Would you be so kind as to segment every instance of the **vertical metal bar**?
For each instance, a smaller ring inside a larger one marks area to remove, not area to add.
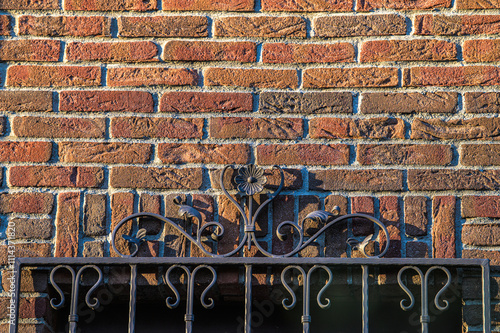
[[[128,332],[130,333],[134,333],[135,331],[136,309],[136,298],[137,276],[137,265],[133,264],[135,265],[130,265],[131,269],[130,282],[130,289],[129,312],[129,317]]]
[[[244,333],[251,333],[252,306],[252,265],[245,265],[245,329]]]
[[[368,333],[369,329],[369,317],[368,313],[369,309],[368,300],[369,302],[368,287],[368,266],[366,265],[362,265],[362,313],[363,333]]]
[[[491,333],[491,306],[490,301],[491,303],[490,294],[490,280],[489,261],[485,260],[482,265],[482,293],[483,315],[483,333]]]
[[[14,277],[13,275],[14,281],[14,291],[12,296],[11,294],[11,300],[13,299],[15,302],[13,306],[13,316],[15,317],[10,320],[9,333],[17,333],[18,329],[19,306],[20,298],[20,284],[21,266],[19,261],[15,260],[13,271]]]
[[[421,275],[421,316],[420,318],[422,333],[428,333],[428,325],[430,318],[428,312],[428,283],[427,278],[423,279]],[[426,276],[428,275],[426,272]]]

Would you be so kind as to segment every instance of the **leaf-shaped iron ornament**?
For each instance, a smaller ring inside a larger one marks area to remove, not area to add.
[[[311,220],[316,222],[325,224],[329,222],[331,218],[335,216],[333,213],[322,210],[318,210],[310,213],[303,219],[306,220]]]
[[[354,238],[349,238],[347,239],[347,243],[350,245],[353,250],[358,250],[362,252],[363,253],[365,253],[365,248],[369,243],[372,240],[373,234],[371,234],[368,236],[361,242]]]
[[[242,167],[238,170],[238,174],[235,178],[238,190],[246,195],[251,196],[262,191],[267,181],[266,177],[264,175],[264,170],[252,164]]]
[[[131,243],[133,243],[137,245],[137,246],[141,245],[139,244],[144,241],[146,234],[146,229],[142,228],[138,230],[135,236],[122,235],[122,238]]]
[[[173,200],[174,204],[178,205],[179,206],[179,210],[178,212],[179,216],[180,216],[187,220],[193,218],[197,219],[197,223],[201,223],[202,219],[201,215],[198,210],[190,206],[184,204],[183,200],[180,196],[176,196]]]

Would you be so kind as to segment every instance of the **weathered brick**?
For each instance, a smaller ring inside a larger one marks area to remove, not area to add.
[[[161,209],[162,195],[152,195],[145,193],[140,194],[139,207],[139,212],[143,212],[152,213],[156,214],[161,215]],[[151,235],[155,235],[162,231],[163,227],[163,223],[157,219],[151,218],[140,218],[140,226],[146,229],[147,233]]]
[[[474,166],[478,165],[485,166],[500,165],[500,144],[464,144],[460,148],[460,158],[461,164],[469,166]]]
[[[83,223],[82,225],[85,236],[101,236],[106,235],[106,203],[107,199],[105,194],[87,194],[85,197],[84,214]]]
[[[23,322],[19,323],[19,332],[28,333],[49,333],[53,331],[53,328],[47,325],[47,323],[21,323]],[[5,324],[0,324],[0,330],[3,330],[7,332],[9,329],[9,324],[7,323],[3,323]]]
[[[173,138],[177,139],[196,138],[202,138],[204,121],[202,118],[189,118],[184,119],[172,118],[156,118],[134,117],[111,118],[111,135],[114,137],[137,138]]]
[[[16,258],[27,257],[52,257],[52,244],[46,243],[17,243],[15,244],[10,244],[10,246],[14,246],[14,252]],[[0,264],[3,265],[7,264],[7,245],[0,245]]]
[[[429,251],[428,244],[424,242],[415,241],[411,241],[406,243],[406,257],[411,258],[429,258]]]
[[[7,76],[6,85],[17,87],[53,87],[76,86],[101,86],[101,68],[93,66],[44,66],[12,65],[7,70]]]
[[[384,117],[378,118],[357,119],[343,118],[315,118],[310,120],[309,129],[311,138],[324,138],[328,139],[341,138],[360,138],[383,139],[404,139],[405,135],[405,127],[403,119]]]
[[[31,269],[31,268],[26,267],[21,271],[20,280],[20,289],[24,292],[36,292],[41,293],[48,292],[48,288],[49,274],[45,271],[39,270],[35,268]],[[12,271],[8,270],[3,270],[2,275],[2,286],[6,291],[10,286],[10,281],[8,278],[12,277]]]
[[[497,170],[474,170],[460,169],[456,170],[450,169],[412,169],[408,171],[408,187],[410,191],[417,190],[496,190],[500,189],[500,172]]]
[[[80,163],[103,163],[110,164],[121,163],[126,164],[143,163],[147,163],[150,159],[152,152],[151,144],[141,143],[132,143],[110,142],[105,143],[99,142],[59,142],[59,157],[61,162],[67,163],[71,163],[75,162]]]
[[[53,101],[52,92],[44,91],[8,91],[4,90],[0,92],[0,111],[27,112],[49,111],[53,111],[52,102]]]
[[[218,196],[218,205],[219,221],[225,229],[225,233],[224,238],[217,242],[217,249],[218,254],[222,254],[227,253],[233,250],[237,245],[240,238],[239,228],[237,227],[238,223],[241,218],[241,214],[238,210],[235,205],[231,203],[229,199],[224,196]]]
[[[8,36],[10,35],[12,30],[11,27],[11,20],[12,20],[11,16],[7,15],[0,15],[0,35],[3,36]]]
[[[387,228],[389,236],[389,247],[387,252],[383,257],[392,258],[396,258],[401,257],[401,233],[400,229],[401,221],[401,214],[399,202],[399,198],[396,196],[384,196],[379,198],[380,206],[380,220]],[[384,233],[379,234],[380,251],[383,251],[387,243],[387,239]]]
[[[90,37],[111,37],[111,18],[100,16],[36,16],[26,15],[20,17],[18,22],[19,34],[23,35],[46,36],[50,37],[65,36]]]
[[[1,116],[0,119],[0,135],[4,135],[6,133],[7,125],[7,121],[5,117]]]
[[[0,40],[0,60],[3,61],[58,61],[61,48],[60,41],[52,40]]]
[[[349,233],[348,232],[348,224],[344,222],[336,225],[336,226],[328,228],[325,232],[325,247],[324,252],[326,257],[340,257],[347,258],[347,241]],[[346,197],[339,195],[328,195],[324,201],[324,207],[327,212],[332,212],[336,206],[340,209],[339,214],[342,215],[346,215],[348,211],[348,201]]]
[[[457,9],[491,9],[500,8],[500,3],[497,1],[493,1],[473,0],[457,0],[456,3]]]
[[[428,222],[427,211],[427,198],[423,196],[406,196],[404,202],[405,226],[405,232],[407,236],[414,237],[418,237],[427,235],[427,228]]]
[[[232,93],[210,92],[189,92],[168,92],[163,94],[160,101],[160,112],[221,112],[225,113],[234,112],[251,112],[253,108],[253,101],[251,93]]]
[[[154,10],[158,9],[157,0],[126,0],[128,1],[116,0],[101,1],[91,0],[68,0],[64,2],[64,10],[89,11],[147,11]]]
[[[460,35],[483,34],[496,34],[500,32],[500,15],[455,15],[451,16],[445,15],[433,15],[428,14],[424,15],[417,15],[414,20],[415,34],[420,35]]]
[[[500,113],[500,94],[495,92],[468,92],[464,94],[464,101],[465,109],[467,113]]]
[[[464,42],[463,47],[463,57],[465,61],[470,62],[494,62],[500,60],[500,40],[493,40],[483,39],[481,40],[469,40]]]
[[[306,23],[303,18],[294,16],[255,16],[251,17],[237,16],[230,16],[226,17],[214,18],[214,37],[255,37],[278,38],[282,37],[297,38],[306,38]]]
[[[500,245],[500,224],[496,223],[475,223],[471,224],[464,224],[462,227],[462,243],[464,244],[476,246],[496,246]]]
[[[295,144],[291,145],[275,144],[270,145],[261,145],[257,146],[256,160],[258,165],[312,165],[345,165],[349,164],[349,146],[344,144],[332,144],[328,145],[312,144]]]
[[[319,37],[341,37],[364,36],[381,36],[402,35],[406,35],[406,23],[404,17],[396,14],[387,14],[383,15],[366,15],[344,16],[324,16],[315,18],[313,24],[314,36]]]
[[[233,0],[211,1],[196,0],[192,1],[174,0],[170,0],[163,3],[162,9],[166,11],[253,11],[254,7],[254,0],[239,0],[235,1]]]
[[[89,257],[93,258],[98,257],[104,257],[105,255],[105,243],[100,241],[88,241],[83,244],[83,248],[82,255],[84,257]]]
[[[280,43],[264,43],[262,50],[262,62],[267,63],[301,63],[344,62],[353,62],[355,58],[355,51],[353,45],[349,43],[321,44],[302,44]]]
[[[482,308],[482,304],[475,304],[467,303],[463,305],[462,311],[463,325],[468,327],[467,333],[475,333],[480,332],[483,321]],[[492,326],[494,327],[500,323],[500,304],[493,303],[491,307],[490,313]],[[472,328],[473,326],[479,327],[477,330]]]
[[[452,1],[450,0],[394,0],[361,0],[357,2],[356,11],[370,11],[376,9],[384,9],[407,10],[421,10],[447,7],[451,7]]]
[[[124,37],[208,37],[208,19],[204,16],[145,16],[131,17],[123,16],[117,18],[118,26],[119,36]]]
[[[433,225],[432,229],[433,249],[433,258],[456,258],[455,239],[455,216],[456,198],[453,196],[435,196],[432,200],[432,211]]]
[[[126,192],[116,192],[111,195],[111,224],[110,229],[114,230],[115,228],[121,220],[134,213],[134,194]],[[130,254],[130,250],[129,243],[125,241],[122,237],[118,237],[115,244],[119,252],[123,254]],[[132,230],[132,225],[129,223],[127,223],[118,230],[120,234],[130,235]],[[118,255],[110,245],[110,256],[114,257]]]
[[[111,168],[110,177],[110,186],[118,188],[122,187],[127,188],[142,188],[165,189],[199,189],[202,183],[202,170],[199,168],[195,169],[191,168],[178,169],[168,168],[154,168],[152,167],[146,168],[130,166],[128,167],[115,167]]]
[[[150,62],[158,61],[158,49],[155,43],[148,41],[140,41],[136,42],[69,42],[66,48],[66,61],[88,61],[111,62]]]
[[[27,218],[13,218],[10,222],[15,225],[15,239],[40,239],[47,240],[52,238],[53,234],[53,223],[51,219]]]
[[[295,221],[294,211],[295,203],[295,197],[291,195],[279,195],[273,202],[273,208],[272,212],[273,216],[272,229],[272,253],[277,254],[283,254],[291,252],[293,249],[294,242],[293,241],[293,235],[290,234],[290,229],[283,228],[283,230],[278,230],[282,233],[285,233],[287,236],[284,241],[280,240],[277,235],[277,228],[280,223],[284,221]]]
[[[462,217],[467,218],[485,217],[490,218],[500,218],[500,196],[478,196],[466,195],[462,197],[461,213]]]
[[[97,167],[70,167],[48,166],[18,166],[9,168],[9,181],[12,186],[35,187],[98,187],[102,185],[104,178],[104,174],[102,169]]]
[[[292,139],[297,139],[303,137],[303,120],[298,118],[279,118],[275,119],[242,117],[218,117],[209,119],[209,136],[213,138],[239,138]]]
[[[86,118],[57,118],[35,117],[26,116],[24,117],[15,117],[12,124],[14,134],[19,137],[61,138],[103,138],[105,133],[105,118],[99,118],[90,119]]]
[[[373,216],[375,215],[375,205],[374,198],[370,196],[357,196],[351,198],[351,213],[356,214],[363,214]],[[354,236],[366,236],[374,233],[374,227],[372,223],[363,218],[353,218],[352,221],[352,231]]]
[[[411,126],[411,139],[441,140],[462,139],[466,140],[477,139],[486,140],[484,139],[495,140],[500,139],[500,118],[490,118],[480,117],[482,118],[464,119],[466,120],[460,119],[445,121],[440,119],[427,119],[415,118]]]
[[[200,41],[191,41],[176,40],[172,41],[168,41],[164,46],[164,50],[161,58],[166,61],[227,61],[250,62],[256,62],[256,44],[252,42],[222,42]]]
[[[303,84],[304,88],[331,88],[354,87],[394,87],[398,85],[399,81],[397,68],[389,68],[381,67],[379,68],[313,68],[304,70],[303,75]]]
[[[416,40],[388,40],[366,41],[361,45],[360,58],[360,62],[376,62],[399,61],[451,61],[457,59],[457,49],[456,44],[450,42],[438,40],[426,40],[418,39]]]
[[[250,69],[242,68],[209,68],[204,71],[204,84],[207,86],[227,86],[246,87],[269,88],[278,88],[282,89],[289,88],[298,88],[298,78],[296,70],[284,70],[255,68]]]
[[[403,175],[401,170],[395,170],[386,169],[382,170],[311,170],[309,173],[309,189],[325,191],[334,190],[359,191],[401,191],[403,188]]]
[[[417,87],[422,86],[481,86],[500,85],[500,69],[493,66],[464,66],[460,67],[419,67],[405,68],[403,71],[403,86],[413,86]]]
[[[80,205],[80,192],[66,192],[58,194],[58,209],[55,222],[56,228],[56,242],[55,257],[74,257],[78,255],[79,235]]]
[[[304,0],[289,1],[271,0],[263,0],[261,4],[262,4],[262,11],[275,11],[298,12],[321,12],[325,11],[332,12],[343,12],[352,11],[353,4],[353,0],[337,0],[325,1],[311,2]]]
[[[265,113],[300,113],[304,114],[329,113],[353,113],[353,101],[352,94],[348,92],[309,92],[305,93],[297,92],[271,92],[263,91],[259,97],[259,111]]]
[[[35,2],[28,0],[5,0],[0,3],[0,9],[5,10],[42,10],[59,9],[59,2],[56,0],[40,0]]]
[[[452,162],[453,154],[451,146],[445,145],[431,145],[425,144],[421,145],[403,144],[386,144],[382,145],[376,144],[359,144],[357,147],[357,159],[360,164],[365,165],[447,165]]]
[[[197,85],[198,79],[198,74],[196,70],[180,68],[161,68],[155,67],[145,68],[141,67],[137,68],[112,68],[108,69],[107,78],[107,85],[111,87],[130,86],[146,86],[167,85],[172,86],[193,85]]]
[[[48,193],[26,192],[20,193],[4,193],[0,194],[0,213],[5,214],[13,213],[36,214],[49,214],[52,212],[54,200],[52,194]]]
[[[500,252],[496,250],[487,250],[469,249],[466,249],[462,250],[462,256],[463,258],[474,259],[489,259],[490,261],[490,265],[496,266],[500,265]]]
[[[151,93],[140,91],[62,91],[59,95],[59,110],[63,112],[69,112],[73,111],[78,112],[153,112],[154,108],[154,102]]]
[[[50,160],[52,151],[52,143],[48,142],[24,142],[4,141],[0,141],[0,162],[46,162]]]
[[[324,226],[324,223],[320,222],[320,221],[308,219],[304,221],[304,220],[308,214],[321,208],[320,205],[321,203],[319,197],[315,195],[301,195],[297,196],[298,200],[298,218],[299,224],[302,228],[304,232],[304,236],[309,237],[314,235],[320,228]],[[299,255],[305,257],[306,251],[301,251]]]
[[[413,93],[365,93],[361,94],[361,101],[360,112],[366,114],[393,113],[403,113],[403,114],[416,112],[417,113],[455,113],[458,100],[458,94],[453,92],[433,92],[419,93],[415,92]]]
[[[250,147],[246,144],[202,144],[180,143],[160,143],[158,146],[158,156],[163,163],[174,164],[195,163],[212,164],[246,164],[250,158]]]

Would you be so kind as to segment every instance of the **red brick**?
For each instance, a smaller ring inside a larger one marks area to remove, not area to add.
[[[479,250],[473,249],[471,250],[465,249],[463,250],[462,251],[462,256],[463,258],[474,259],[489,259],[490,261],[490,265],[496,266],[500,265],[500,252],[496,250]]]
[[[59,110],[63,112],[73,111],[78,112],[153,112],[154,108],[154,102],[151,93],[140,91],[98,91],[62,91],[59,95]]]
[[[500,8],[500,3],[497,1],[493,1],[473,0],[457,0],[456,3],[457,9],[491,9]]]
[[[500,32],[500,15],[455,15],[451,16],[445,15],[417,15],[414,20],[415,34],[420,35],[460,35],[483,34],[496,34]]]
[[[316,114],[331,113],[352,113],[353,107],[353,101],[352,94],[349,92],[285,92],[263,91],[259,97],[259,112],[266,113],[275,113],[279,114],[286,113]]]
[[[397,68],[313,68],[304,70],[303,75],[303,84],[304,88],[331,88],[354,87],[394,87],[398,85],[399,81]]]
[[[53,235],[53,223],[52,219],[42,218],[14,218],[8,221],[14,223],[15,227],[15,236],[12,238],[19,239],[40,239],[47,240],[52,239]]]
[[[496,246],[500,245],[500,224],[496,223],[475,223],[471,224],[464,224],[462,227],[462,243],[464,244],[476,246]]]
[[[405,127],[403,119],[384,117],[378,118],[357,119],[343,118],[315,118],[310,120],[309,129],[311,138],[324,138],[328,139],[341,138],[354,138],[359,139],[363,138],[380,139],[389,139],[393,138],[404,139],[405,135]]]
[[[0,92],[0,111],[27,112],[49,111],[53,111],[52,105],[53,101],[52,92],[46,91],[8,91],[4,90]]]
[[[198,41],[189,41],[175,40],[173,41],[169,41],[165,44],[162,59],[166,61],[227,61],[250,62],[256,62],[256,44],[252,42],[220,42]]]
[[[302,44],[280,43],[264,43],[262,51],[262,61],[265,63],[311,63],[334,62],[353,62],[355,58],[355,51],[353,45],[349,43],[321,44]]]
[[[279,232],[286,233],[287,237],[284,241],[280,240],[277,235],[277,228],[280,223],[284,221],[295,221],[296,219],[294,215],[295,205],[295,197],[291,195],[279,195],[273,202],[273,208],[272,212],[273,216],[272,228],[272,253],[277,254],[283,254],[288,253],[292,251],[294,245],[293,234],[290,234],[289,228],[285,228]]]
[[[0,194],[0,212],[3,214],[15,213],[34,214],[49,214],[52,212],[54,199],[52,194],[48,193],[26,192],[21,193],[4,193]]]
[[[450,169],[410,169],[408,172],[408,187],[410,191],[417,190],[496,190],[500,189],[500,172],[497,170],[480,170],[460,169],[456,170]]]
[[[433,258],[456,258],[455,241],[455,218],[456,198],[452,196],[435,196],[432,201],[432,209],[433,225],[432,229],[433,249]]]
[[[6,85],[18,87],[53,87],[76,86],[97,86],[101,85],[101,68],[93,66],[42,66],[12,65],[7,70],[7,76]]]
[[[208,37],[208,19],[204,16],[147,16],[129,17],[123,16],[117,18],[118,26],[119,36],[124,37]]]
[[[391,258],[396,258],[401,257],[401,234],[400,230],[401,218],[401,214],[398,197],[394,196],[384,196],[379,198],[380,204],[380,220],[387,228],[389,235],[389,248],[384,257]],[[382,232],[379,237],[380,247],[380,252],[386,247],[386,236]]]
[[[375,211],[374,198],[369,196],[361,196],[357,197],[351,197],[351,213],[356,214],[356,213],[369,215],[371,216],[375,216]],[[369,222],[362,218],[356,218],[352,220],[352,231],[354,236],[366,236],[374,233],[374,228],[373,223]]]
[[[239,242],[240,238],[240,234],[238,226],[241,215],[237,208],[225,196],[219,196],[218,201],[218,205],[219,221],[225,229],[224,237],[217,243],[217,249],[218,254],[223,254],[227,253],[231,251],[236,247]]]
[[[328,145],[320,144],[295,144],[291,145],[274,144],[270,145],[261,145],[257,146],[257,153],[256,157],[258,165],[326,165],[324,166],[335,165],[345,165],[349,164],[349,146],[344,144],[332,144]]]
[[[406,257],[409,258],[429,258],[429,251],[428,244],[424,242],[415,241],[411,241],[406,243]]]
[[[365,165],[447,165],[451,163],[453,156],[451,146],[443,145],[432,145],[388,144],[381,145],[377,144],[359,144],[357,147],[357,159],[360,164]]]
[[[254,16],[250,17],[236,16],[214,18],[214,37],[255,37],[278,38],[284,37],[295,38],[306,38],[306,23],[303,18],[294,16],[279,17],[275,16]]]
[[[347,223],[342,223],[334,227],[328,228],[325,232],[325,247],[324,252],[326,257],[340,257],[347,258],[347,252],[348,227]],[[336,205],[340,210],[340,215],[346,215],[348,211],[348,201],[346,197],[339,195],[328,195],[324,201],[324,206],[326,211],[331,212],[333,211]]]
[[[500,118],[490,118],[480,117],[482,118],[463,119],[458,119],[446,121],[439,119],[427,119],[415,118],[411,126],[411,139],[442,140],[450,140],[454,139],[471,140],[476,139],[487,140],[498,140],[500,133]]]
[[[421,10],[447,7],[451,7],[453,1],[449,0],[385,0],[361,0],[357,2],[357,11],[370,11],[376,9],[384,9],[407,10]]]
[[[52,320],[52,311],[50,310],[49,299],[47,296],[43,297],[37,296],[39,297],[23,297],[19,299],[19,318],[37,318],[47,320],[49,321]],[[0,300],[0,319],[8,319],[9,310],[8,306],[11,301],[11,297],[2,297]],[[21,333],[25,331],[20,330]]]
[[[48,142],[24,142],[4,141],[0,141],[0,162],[36,162],[40,163],[49,161],[51,157],[52,149],[52,143]]]
[[[111,133],[112,137],[138,138],[138,139],[151,138],[173,138],[177,139],[198,138],[202,138],[203,132],[204,118],[188,118],[184,119],[176,118],[156,118],[134,117],[111,118]]]
[[[6,118],[2,116],[1,118],[0,116],[0,135],[4,135],[6,131],[7,126],[7,122]],[[1,180],[1,176],[0,178]]]
[[[70,167],[48,166],[18,166],[9,168],[9,181],[12,186],[33,187],[99,187],[103,184],[104,178],[104,174],[102,169],[97,167]]]
[[[403,175],[401,170],[392,170],[388,169],[380,170],[313,170],[309,171],[309,190],[316,190],[325,191],[334,190],[361,191],[401,191],[403,188]]]
[[[202,144],[180,143],[160,143],[158,146],[158,156],[163,163],[172,164],[197,163],[210,164],[245,164],[249,162],[250,158],[250,147],[245,144]]]
[[[21,273],[20,289],[24,292],[33,292],[44,293],[48,292],[48,288],[49,274],[45,271],[39,270],[35,268],[31,269],[25,266]],[[12,275],[12,271],[7,270],[3,270],[2,275],[2,286],[6,291],[10,286],[10,280],[8,280]]]
[[[58,209],[55,222],[57,232],[56,233],[56,242],[55,257],[75,257],[78,255],[79,235],[80,205],[80,192],[65,192],[58,195]]]
[[[314,36],[319,37],[341,37],[364,36],[381,36],[406,35],[406,23],[404,17],[396,14],[386,14],[384,15],[365,15],[343,16],[326,16],[318,17],[313,20],[313,24]]]
[[[321,12],[325,11],[332,12],[343,12],[352,11],[353,5],[353,0],[334,0],[315,2],[311,2],[304,0],[291,1],[269,0],[263,0],[261,4],[262,4],[262,11],[276,11],[299,12]]]
[[[461,214],[463,218],[474,218],[479,217],[496,218],[500,218],[500,196],[478,196],[466,195],[462,197]]]
[[[25,116],[27,117],[15,117],[12,124],[14,134],[19,137],[61,138],[103,138],[105,133],[105,118],[99,118],[90,119],[82,118],[57,118],[35,117]]]
[[[428,222],[427,211],[427,198],[423,196],[406,196],[404,202],[405,228],[405,234],[411,237],[416,237],[423,236],[427,235],[427,228]]]
[[[201,168],[194,169],[192,168],[177,169],[169,168],[146,168],[130,166],[128,167],[115,167],[111,168],[110,177],[110,186],[118,188],[140,188],[163,189],[199,189],[202,184],[202,172]]]
[[[296,70],[283,70],[256,68],[249,69],[243,68],[209,68],[204,71],[204,85],[209,86],[225,86],[246,87],[269,88],[277,88],[281,89],[292,88],[298,88],[298,78]]]
[[[280,118],[276,119],[241,117],[218,117],[209,119],[209,136],[212,138],[243,138],[282,139],[298,139],[302,137],[303,133],[303,120],[296,118]]]
[[[210,92],[189,92],[167,92],[162,95],[160,102],[160,112],[217,112],[229,113],[230,112],[251,112],[253,108],[253,103],[252,94],[248,93],[232,93]]]
[[[463,66],[461,67],[419,67],[405,68],[403,72],[403,86],[409,86],[479,86],[500,85],[500,69],[492,66]]]
[[[0,60],[5,61],[58,61],[61,48],[60,41],[52,40],[2,40],[0,43]]]
[[[463,47],[463,57],[465,61],[470,62],[494,62],[500,60],[500,40],[493,40],[483,39],[481,40],[469,40],[464,42]]]
[[[121,163],[125,164],[140,163],[147,163],[150,159],[152,151],[150,144],[136,143],[132,143],[110,142],[106,143],[96,142],[59,142],[59,158],[62,163],[101,163],[112,164]]]
[[[500,94],[496,92],[468,92],[464,94],[464,104],[466,113],[500,113]]]
[[[232,0],[210,1],[196,0],[192,1],[174,0],[170,0],[163,3],[162,9],[166,11],[253,11],[254,7],[254,0],[238,0],[236,1]]]
[[[107,202],[106,194],[86,194],[85,197],[85,202],[82,227],[85,236],[102,236],[106,235],[106,200]]]
[[[458,94],[453,92],[434,92],[416,93],[365,93],[361,94],[361,101],[360,112],[364,114],[395,113],[411,113],[415,112],[420,113],[455,113],[458,100]]]
[[[158,9],[157,0],[129,0],[125,1],[121,0],[110,0],[106,1],[90,0],[68,0],[64,2],[64,10],[89,11],[147,11],[154,10]]]
[[[480,166],[487,166],[500,165],[500,144],[462,144],[460,152],[460,160],[462,165],[473,166],[479,165]]]
[[[0,15],[0,35],[3,36],[8,36],[10,35],[12,30],[11,27],[11,16],[7,15]]]
[[[319,197],[315,195],[299,195],[298,198],[298,217],[299,225],[303,228],[304,236],[308,237],[312,236],[318,232],[324,225],[321,221],[308,219],[304,220],[308,214],[321,209],[321,203]],[[319,256],[317,251],[310,249],[309,252],[306,247],[305,251],[300,251],[298,255],[302,257],[311,256]]]
[[[111,87],[130,86],[153,86],[162,85],[175,86],[190,85],[192,86],[197,85],[198,79],[198,75],[196,70],[180,68],[162,68],[154,67],[146,68],[142,67],[138,68],[129,68],[112,68],[108,69],[107,78],[107,85]]]
[[[28,257],[52,257],[52,244],[46,243],[17,243],[15,244],[9,244],[15,247],[15,258]],[[3,265],[7,264],[7,245],[0,245],[0,264]]]
[[[136,42],[69,42],[66,48],[66,61],[88,61],[111,62],[145,62],[158,61],[158,49],[155,43],[148,41],[140,41]]]
[[[28,0],[5,0],[0,3],[0,9],[5,10],[42,10],[59,9],[59,2],[56,0],[40,0],[35,2]]]
[[[139,212],[145,212],[152,213],[162,215],[161,208],[162,195],[151,195],[146,193],[140,194],[139,208]],[[140,221],[140,225],[147,230],[147,234],[155,235],[162,231],[163,227],[163,223],[159,220],[146,218],[142,218]]]
[[[48,37],[65,36],[90,37],[111,37],[111,18],[100,16],[36,16],[26,15],[20,17],[18,23],[19,31],[19,35],[50,36]]]
[[[399,61],[449,61],[457,59],[457,49],[456,44],[450,42],[438,40],[425,40],[419,39],[417,40],[381,40],[364,42],[361,47],[360,56],[360,62],[376,62]]]
[[[129,216],[134,213],[134,193],[118,192],[111,195],[111,230],[113,230],[121,220]],[[124,254],[130,254],[129,245],[122,237],[118,237],[117,241],[114,243],[117,247],[118,251]],[[120,234],[130,235],[132,226],[133,224],[129,223],[122,226],[119,230]],[[110,255],[113,257],[119,256],[110,245]]]

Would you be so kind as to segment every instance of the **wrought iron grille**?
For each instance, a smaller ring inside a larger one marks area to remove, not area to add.
[[[217,281],[217,270],[221,267],[244,268],[244,303],[245,333],[251,333],[252,299],[252,277],[254,267],[272,267],[281,271],[281,284],[289,295],[281,301],[285,310],[293,309],[299,302],[295,291],[288,283],[293,272],[302,278],[302,316],[297,321],[304,333],[309,333],[312,319],[310,309],[312,293],[311,287],[312,275],[325,277],[315,300],[321,309],[327,309],[333,301],[324,296],[332,281],[335,267],[361,267],[361,285],[362,333],[369,333],[369,299],[368,276],[379,267],[391,267],[399,269],[397,280],[402,292],[401,309],[407,311],[416,306],[415,297],[402,278],[408,270],[418,274],[420,286],[420,318],[421,332],[429,332],[429,298],[433,299],[434,306],[440,311],[445,311],[450,304],[442,297],[453,279],[449,268],[475,268],[481,270],[483,333],[491,333],[490,310],[490,292],[489,261],[485,259],[429,259],[383,258],[390,246],[390,238],[386,226],[374,217],[363,214],[351,214],[340,216],[338,208],[331,212],[320,210],[308,214],[302,221],[315,220],[325,225],[306,240],[303,228],[298,222],[286,221],[279,223],[276,233],[281,242],[290,236],[295,237],[295,244],[292,250],[285,254],[275,254],[264,249],[256,239],[256,220],[263,208],[276,198],[284,186],[284,171],[276,166],[281,176],[280,186],[253,213],[254,195],[262,191],[266,182],[263,170],[253,165],[240,167],[235,180],[238,190],[246,200],[247,213],[242,205],[229,194],[224,185],[224,175],[229,166],[224,169],[220,177],[220,185],[224,194],[240,212],[243,220],[243,237],[233,250],[223,254],[208,250],[203,243],[207,236],[217,243],[224,235],[224,226],[218,222],[203,222],[200,212],[176,198],[173,202],[179,206],[179,214],[187,221],[196,221],[199,227],[194,236],[168,218],[153,213],[136,213],[120,221],[112,231],[111,246],[120,257],[98,258],[15,258],[14,273],[13,313],[10,323],[10,333],[18,332],[21,269],[27,267],[51,267],[50,281],[58,296],[49,302],[55,310],[66,305],[66,297],[56,280],[56,271],[67,270],[71,276],[70,313],[68,319],[68,329],[70,333],[76,333],[78,324],[77,304],[82,277],[90,269],[97,273],[97,278],[85,296],[85,304],[92,309],[99,307],[99,300],[92,295],[103,282],[103,267],[130,266],[128,332],[135,333],[137,298],[137,273],[139,267],[153,265],[165,268],[164,280],[175,296],[165,299],[167,308],[177,308],[181,302],[181,295],[172,280],[174,272],[184,275],[186,283],[186,307],[184,319],[186,333],[193,331],[195,292],[195,280],[199,271],[206,271],[211,280],[201,293],[200,302],[205,309],[212,309],[216,303],[206,295]],[[334,225],[353,218],[364,219],[379,227],[378,232],[385,235],[385,245],[379,254],[367,253],[366,246],[376,235],[371,235],[360,241],[354,238],[346,240],[351,247],[359,250],[366,258],[297,257],[298,253],[307,247]],[[208,257],[157,257],[149,258],[137,257],[140,246],[146,235],[146,229],[140,228],[131,236],[123,232],[124,226],[140,222],[140,218],[153,218],[171,226],[201,250]],[[429,282],[435,271],[441,271],[446,277],[444,285],[435,295],[429,295]],[[263,257],[238,257],[244,247],[251,249],[255,247]],[[121,253],[125,247],[130,253]]]

